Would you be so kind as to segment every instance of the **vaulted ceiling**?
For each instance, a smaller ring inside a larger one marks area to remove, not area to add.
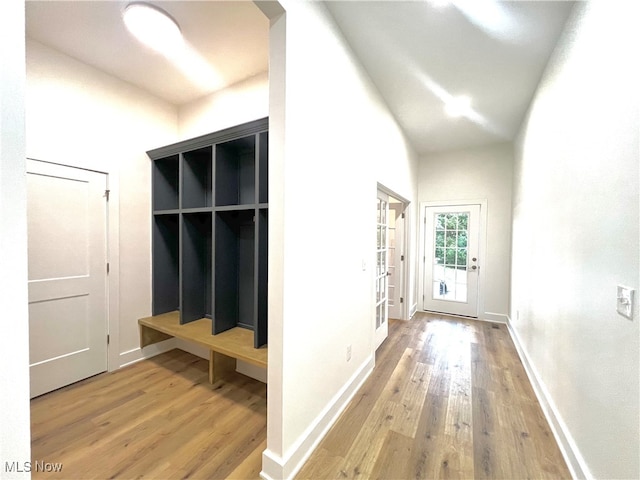
[[[512,140],[523,119],[541,76],[574,3],[563,1],[533,1],[453,0],[443,5],[425,1],[328,1],[327,7],[411,142],[420,154]],[[110,1],[27,1],[26,26],[29,37],[141,88],[176,105],[187,103],[217,90],[268,70],[268,20],[251,1],[154,1],[176,20],[192,50],[193,62],[199,74],[193,75],[137,42],[123,25],[121,14],[129,1]],[[471,109],[458,118],[448,117],[443,108],[448,99],[461,95],[469,96]]]

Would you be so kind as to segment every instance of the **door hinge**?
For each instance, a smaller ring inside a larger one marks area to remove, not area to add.
[[[110,336],[108,333],[107,338],[107,345],[111,344],[110,343]]]
[[[110,190],[108,189],[106,189],[105,192],[105,196],[107,201],[109,201]]]
[[[404,219],[405,217],[405,213],[403,213],[405,212],[401,213],[401,218]]]
[[[399,260],[404,261],[404,255],[401,255],[401,259]]]
[[[402,304],[404,300],[403,301],[403,297],[400,297],[400,303]]]
[[[109,274],[110,270],[110,265],[107,261],[106,268],[106,273]]]

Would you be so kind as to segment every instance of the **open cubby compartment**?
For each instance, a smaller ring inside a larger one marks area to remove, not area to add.
[[[179,155],[175,154],[167,157],[156,159],[153,163],[153,176],[152,180],[153,190],[153,210],[155,211],[179,209]]]
[[[242,205],[256,204],[256,135],[252,135],[216,145],[215,162],[215,206]]]
[[[213,150],[212,146],[207,146],[199,149],[183,153],[182,195],[182,208],[199,208],[212,206],[212,172]]]
[[[182,226],[183,230],[182,243],[182,269],[181,273],[182,287],[181,324],[207,317],[211,318],[212,292],[211,278],[212,266],[212,213],[208,212],[182,214]]]
[[[216,212],[215,217],[215,251],[214,300],[213,333],[216,334],[237,326],[250,329],[254,329],[255,295],[255,265],[256,251],[254,214],[256,210],[241,210]]]
[[[258,189],[259,203],[264,204],[268,203],[268,132],[259,133],[258,164]]]
[[[152,314],[157,315],[173,311],[179,310],[180,297],[179,276],[179,215],[175,214],[153,215],[152,237],[153,249],[153,275],[152,279],[153,291]]]
[[[268,317],[267,315],[268,305],[268,212],[267,208],[263,208],[258,211],[256,231],[258,256],[257,259],[257,273],[256,277],[257,281],[256,316],[256,320],[254,334],[254,347],[258,348],[267,344],[268,330]]]

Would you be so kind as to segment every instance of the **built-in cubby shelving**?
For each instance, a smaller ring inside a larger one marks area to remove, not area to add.
[[[186,152],[182,155],[183,161],[182,186],[181,192],[182,196],[182,209],[212,207],[212,170],[213,148],[209,146],[188,152]]]
[[[179,214],[166,214],[164,215],[154,215],[152,228],[153,246],[152,276],[153,292],[153,311],[165,312],[179,309],[180,298],[179,275],[180,256],[179,249]]]
[[[211,318],[212,335],[237,327],[254,330],[254,347],[264,346],[267,341],[267,259],[268,235],[268,119],[263,119],[147,152],[152,161],[153,247],[153,316],[178,311],[181,325],[205,318]]]
[[[236,139],[216,145],[215,165],[216,177],[215,192],[216,206],[247,206],[256,204],[256,140],[255,136]]]
[[[170,156],[157,159],[154,163],[152,182],[153,186],[153,195],[152,202],[154,211],[171,210],[179,209],[179,198],[178,194],[179,188],[179,155],[175,154]]]

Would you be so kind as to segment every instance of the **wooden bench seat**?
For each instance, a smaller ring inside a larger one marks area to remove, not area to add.
[[[209,381],[212,383],[223,376],[225,372],[231,369],[235,370],[235,359],[260,367],[267,368],[268,347],[253,348],[253,331],[237,327],[216,335],[212,335],[212,323],[210,319],[204,318],[182,325],[180,323],[179,311],[175,311],[155,316],[138,319],[140,331],[140,348],[174,337],[195,343],[209,349]]]

